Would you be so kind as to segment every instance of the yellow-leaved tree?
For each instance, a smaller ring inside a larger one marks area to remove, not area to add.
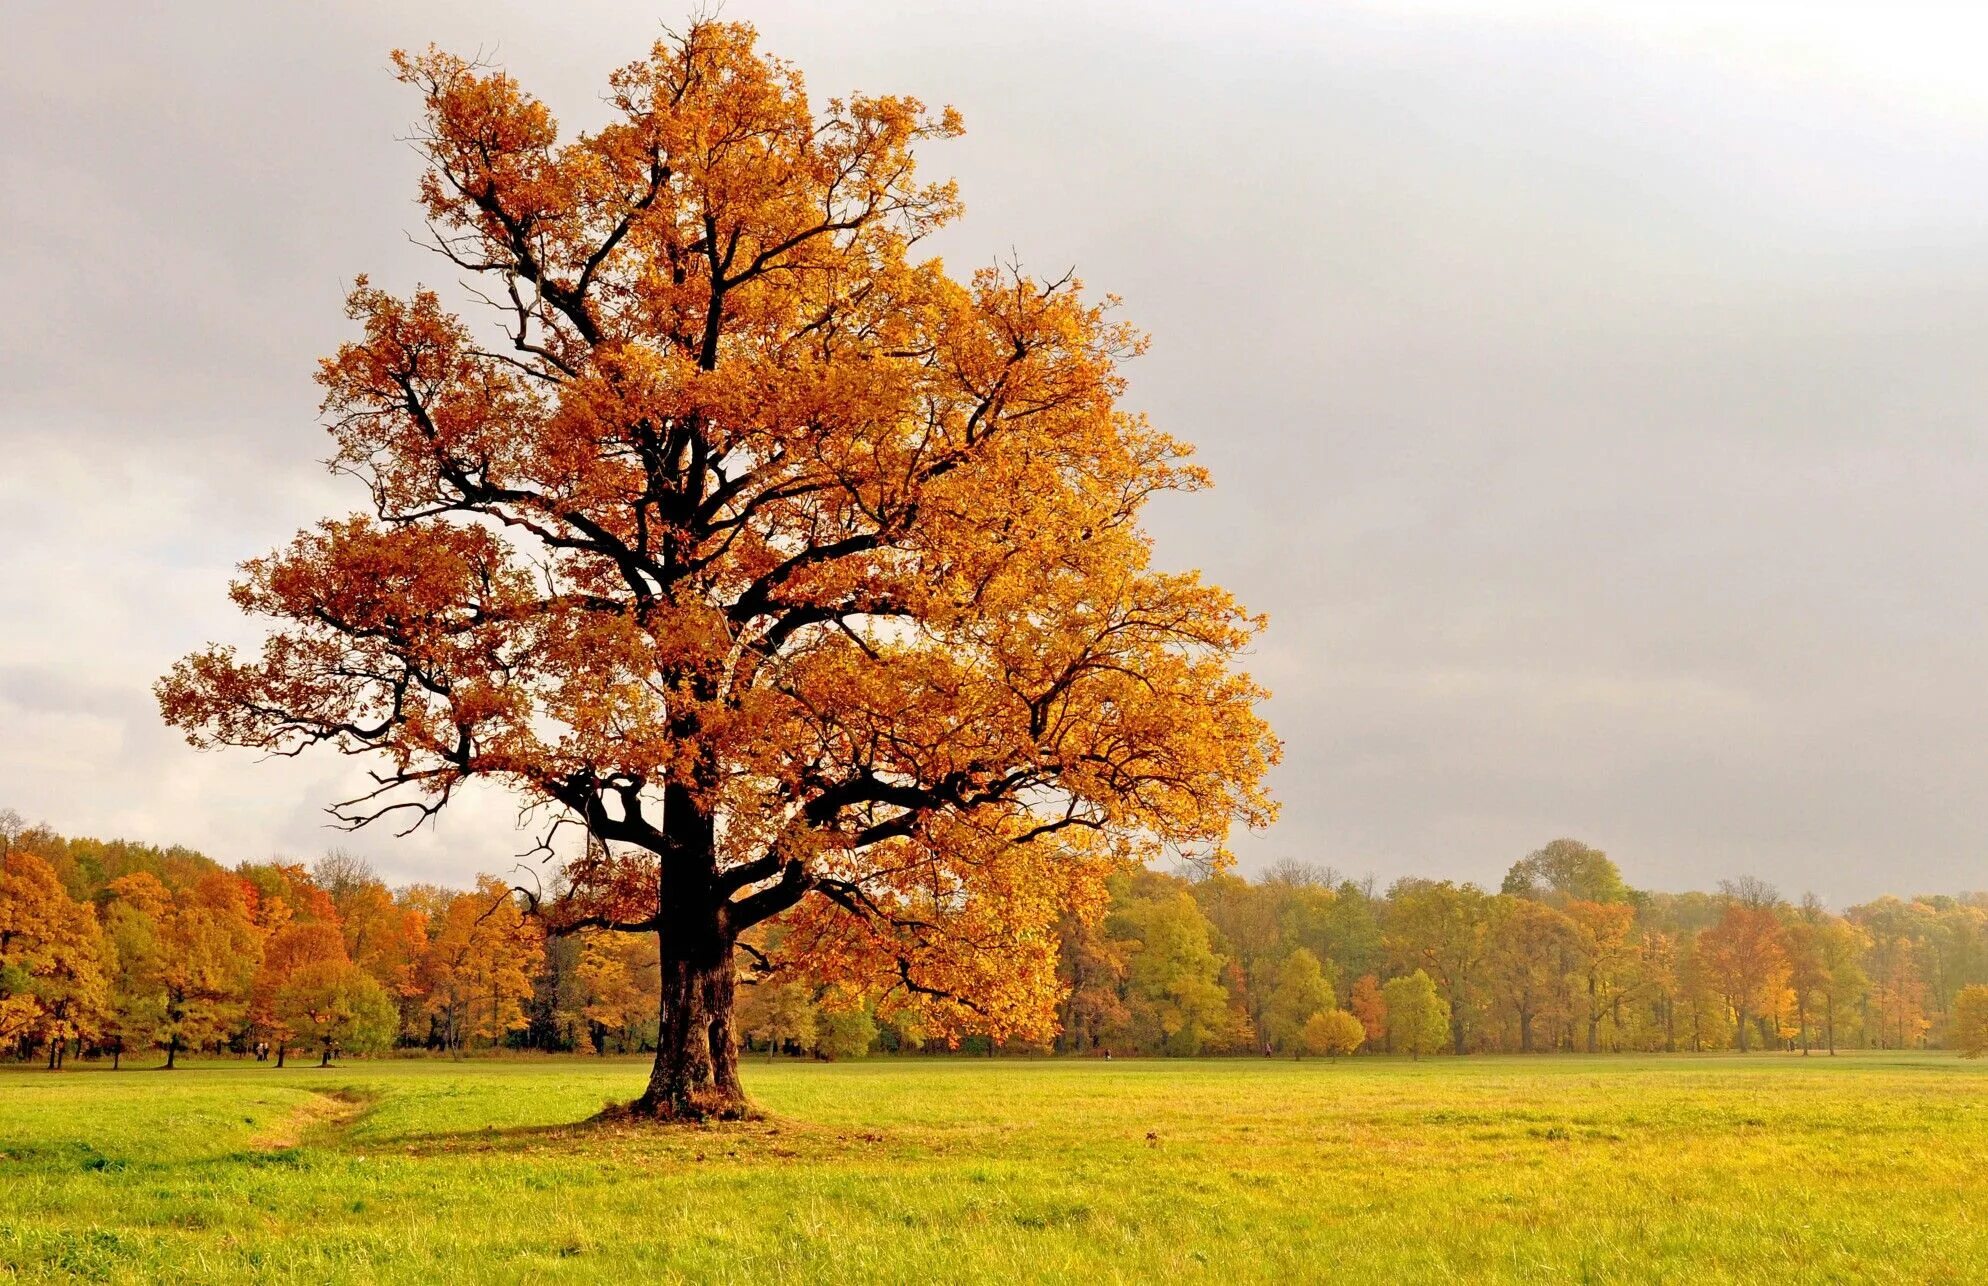
[[[434,50],[394,60],[424,102],[422,195],[437,251],[480,282],[492,325],[475,329],[426,289],[399,297],[360,281],[348,301],[359,335],[321,366],[336,469],[364,487],[365,512],[326,520],[244,571],[235,601],[274,624],[259,656],[216,647],[185,659],[158,686],[164,715],[196,741],[292,754],[315,743],[378,757],[378,790],[335,808],[348,823],[436,814],[473,778],[499,781],[590,835],[541,908],[555,930],[592,927],[660,934],[658,1056],[636,1111],[663,1119],[738,1114],[733,949],[745,929],[785,914],[784,955],[816,981],[872,993],[934,1034],[1046,1037],[1055,1022],[1057,923],[1066,910],[1097,918],[1114,866],[1181,850],[1220,862],[1229,826],[1271,817],[1261,780],[1278,747],[1255,709],[1263,693],[1234,663],[1260,624],[1198,575],[1155,570],[1139,516],[1149,496],[1203,485],[1185,446],[1121,407],[1120,364],[1143,340],[1074,282],[991,268],[957,280],[918,245],[960,210],[954,186],[917,179],[914,147],[960,133],[958,116],[900,96],[810,100],[794,67],[759,52],[749,26],[700,20],[609,78],[609,124],[563,139],[549,110],[504,74]]]
[[[1988,985],[1972,984],[1960,989],[1955,999],[1952,1043],[1964,1057],[1977,1058],[1988,1056]]]
[[[1355,1052],[1366,1039],[1365,1029],[1359,1019],[1345,1010],[1333,1008],[1314,1013],[1307,1021],[1300,1035],[1299,1043],[1305,1051],[1335,1059]]]
[[[53,869],[40,857],[24,851],[0,851],[0,1044],[24,1040],[47,1044],[49,1068],[61,1067],[68,1041],[99,1035],[109,1015],[110,998],[103,958],[103,945],[94,908],[70,898]]]
[[[500,880],[480,875],[476,891],[453,896],[438,924],[424,962],[427,1004],[444,1048],[460,1052],[471,1039],[487,1040],[494,1045],[509,1032],[525,1029],[529,1022],[523,1004],[533,993],[533,977],[543,961],[543,928],[528,917],[517,894]]]

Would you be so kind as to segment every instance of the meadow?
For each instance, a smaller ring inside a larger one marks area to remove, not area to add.
[[[0,1072],[0,1276],[149,1280],[643,1279],[751,1281],[1068,1280],[1979,1280],[1988,1267],[1988,1066],[1930,1053],[1900,1055],[1170,1061],[879,1059],[837,1064],[752,1061],[745,1074],[765,1121],[674,1129],[585,1123],[605,1102],[633,1095],[645,1068],[625,1060],[357,1061],[329,1069],[234,1062],[189,1063],[178,1071]]]

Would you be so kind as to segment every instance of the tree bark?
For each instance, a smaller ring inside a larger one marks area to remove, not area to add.
[[[738,931],[764,916],[750,913],[735,923],[733,917],[740,910],[717,881],[714,820],[679,786],[672,784],[665,791],[664,831],[668,851],[659,853],[661,863],[657,920],[660,972],[659,1024],[655,1058],[647,1089],[628,1109],[633,1116],[666,1122],[748,1118],[756,1115],[739,1082],[735,1002],[734,946]]]
[[[280,1069],[285,1066],[286,1048],[286,1043],[279,1041],[277,1048],[276,1068]]]
[[[176,1065],[176,1055],[179,1044],[178,1036],[170,1037],[167,1049],[168,1059],[165,1065],[165,1070],[174,1070]]]
[[[731,944],[716,927],[714,914],[710,933],[698,935],[703,942],[687,944],[666,929],[661,935],[661,1003],[656,1055],[647,1089],[630,1107],[635,1115],[663,1121],[697,1121],[709,1119],[743,1119],[754,1114],[739,1082],[737,1041],[734,1017],[735,983]]]

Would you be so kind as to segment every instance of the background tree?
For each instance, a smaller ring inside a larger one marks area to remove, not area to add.
[[[1541,902],[1502,896],[1496,900],[1489,924],[1485,968],[1486,985],[1516,1022],[1519,1051],[1529,1053],[1535,1050],[1535,1026],[1542,1013],[1564,1011],[1568,976],[1577,954],[1577,928],[1567,915]]]
[[[249,1014],[252,1026],[276,1045],[277,1067],[285,1066],[288,1045],[307,1030],[296,1029],[288,1019],[294,1011],[279,1004],[279,996],[295,972],[308,965],[348,963],[343,933],[334,921],[315,920],[286,924],[268,937],[251,988]]]
[[[1650,927],[1643,934],[1638,955],[1638,968],[1646,1023],[1640,1048],[1675,1052],[1678,1046],[1679,953],[1676,934]]]
[[[1929,989],[1922,962],[1934,955],[1926,938],[1930,918],[1919,904],[1908,904],[1895,897],[1884,897],[1851,911],[1867,939],[1866,970],[1869,981],[1868,998],[1871,1011],[1865,1033],[1867,1042],[1880,1047],[1903,1049],[1918,1045],[1932,1024],[1928,1013]]]
[[[1335,1059],[1340,1056],[1353,1054],[1366,1039],[1365,1030],[1360,1021],[1344,1010],[1333,1008],[1314,1013],[1307,1021],[1301,1033],[1300,1044],[1306,1052]]]
[[[1573,839],[1557,839],[1516,862],[1507,873],[1501,891],[1510,895],[1538,900],[1581,900],[1600,903],[1625,902],[1630,894],[1616,865],[1601,851]]]
[[[1954,1030],[1954,1045],[1964,1057],[1977,1058],[1988,1056],[1988,984],[1971,984],[1962,988],[1956,995]]]
[[[401,905],[367,862],[351,854],[336,849],[313,867],[312,876],[328,897],[345,942],[346,956],[366,971],[399,1003],[418,997],[420,964],[428,944],[426,917],[413,907]]]
[[[1366,1042],[1370,1048],[1385,1039],[1387,1028],[1385,1003],[1379,980],[1375,974],[1362,974],[1354,983],[1350,993],[1349,1010],[1362,1025]]]
[[[1400,967],[1422,971],[1441,989],[1451,1027],[1453,1050],[1460,1055],[1465,1052],[1471,1016],[1483,986],[1482,972],[1488,944],[1490,898],[1476,885],[1405,878],[1390,888],[1385,934],[1386,944]]]
[[[1601,1027],[1613,1012],[1624,990],[1630,985],[1629,972],[1635,958],[1630,936],[1634,918],[1633,907],[1621,902],[1603,902],[1575,897],[1565,902],[1565,912],[1574,929],[1573,935],[1586,1029],[1586,1052],[1599,1053]]]
[[[1868,941],[1858,928],[1844,919],[1829,917],[1823,921],[1817,936],[1823,976],[1827,980],[1822,995],[1823,1031],[1828,1050],[1832,1056],[1836,1053],[1839,1021],[1844,1017],[1853,1015],[1868,991],[1868,981],[1861,958]]]
[[[1244,1034],[1235,1031],[1226,991],[1219,981],[1222,963],[1211,943],[1208,926],[1192,897],[1186,893],[1138,899],[1113,917],[1114,928],[1127,937],[1127,993],[1132,1025],[1151,1044],[1171,1054],[1192,1055],[1238,1043]]]
[[[813,1046],[817,1033],[817,1012],[807,985],[797,980],[769,980],[759,981],[748,988],[739,1012],[741,1031],[749,1040],[765,1043],[769,1057],[792,1045],[798,1052]]]
[[[69,899],[52,867],[34,853],[12,851],[12,841],[22,828],[18,815],[10,812],[3,821],[9,830],[0,832],[0,841],[8,845],[0,855],[0,1043],[21,1042],[31,1037],[45,1021],[46,1012],[38,991],[39,980],[52,968],[54,947],[63,917],[61,905]]]
[[[10,850],[0,856],[0,1044],[13,1039],[46,1047],[49,1068],[61,1067],[68,1042],[97,1034],[108,1016],[110,1000],[103,958],[103,945],[94,908],[70,897],[50,865],[35,854]]]
[[[537,922],[528,918],[518,896],[500,880],[482,875],[475,891],[449,900],[426,957],[425,989],[430,1010],[441,1020],[444,1047],[460,1052],[471,1038],[495,1042],[528,1024],[523,1005],[533,992],[532,976],[543,958],[543,931]]]
[[[297,1039],[318,1045],[321,1067],[329,1067],[336,1051],[368,1052],[384,1048],[390,1043],[398,1022],[398,1012],[387,992],[370,974],[342,958],[316,958],[299,965],[287,975],[275,999],[276,1020]]]
[[[1150,567],[1139,513],[1150,495],[1203,485],[1183,445],[1118,407],[1120,364],[1142,341],[1071,282],[987,269],[960,283],[914,250],[960,208],[953,186],[915,179],[913,148],[961,132],[958,118],[906,98],[857,96],[811,105],[794,68],[758,53],[750,27],[701,20],[609,78],[610,123],[562,142],[551,113],[507,76],[435,50],[394,60],[425,103],[423,196],[436,248],[492,302],[503,348],[488,345],[427,290],[399,298],[360,281],[348,305],[361,336],[322,365],[336,469],[365,485],[370,512],[326,521],[247,569],[234,598],[274,627],[258,657],[218,647],[185,659],[158,686],[163,713],[196,741],[292,754],[316,744],[379,757],[379,789],[337,808],[350,824],[436,815],[467,781],[489,778],[586,827],[596,841],[571,862],[551,922],[658,934],[663,982],[657,1060],[638,1111],[664,1117],[738,1114],[732,952],[740,932],[789,912],[788,948],[818,978],[876,991],[936,1032],[1049,1035],[1056,1003],[1053,927],[1066,910],[1102,915],[1104,878],[1117,864],[1183,851],[1219,863],[1229,825],[1269,820],[1261,780],[1278,747],[1254,709],[1263,693],[1233,666],[1259,627],[1219,588]]]
[[[158,1043],[165,1021],[165,997],[162,979],[163,963],[158,912],[116,894],[114,885],[100,913],[109,969],[110,1009],[104,1026],[116,1071],[126,1050],[145,1050]],[[157,887],[158,906],[163,906],[166,898],[164,888]]]
[[[1449,1035],[1451,1021],[1447,1005],[1426,973],[1419,969],[1412,974],[1391,979],[1383,989],[1389,1022],[1390,1048],[1396,1052],[1409,1052],[1417,1061],[1422,1053],[1440,1049]]]
[[[1727,908],[1718,923],[1699,934],[1698,953],[1733,1013],[1738,1050],[1746,1052],[1753,1021],[1770,1006],[1786,978],[1786,958],[1779,919],[1770,906],[1735,899]]]
[[[246,884],[216,869],[199,874],[187,885],[171,891],[154,875],[141,870],[112,881],[107,894],[144,924],[126,923],[123,940],[142,945],[146,956],[122,967],[131,985],[150,988],[150,998],[131,998],[128,1007],[133,1014],[157,1015],[152,1028],[155,1043],[165,1048],[168,1069],[176,1067],[179,1051],[219,1044],[235,1034],[244,1022],[251,996],[251,982],[260,963],[262,941],[251,918]]]
[[[1831,973],[1832,956],[1827,948],[1826,939],[1833,919],[1813,895],[1809,895],[1789,914],[1783,929],[1783,940],[1787,966],[1787,986],[1795,1007],[1798,1043],[1804,1056],[1810,1053],[1810,1029],[1827,1009],[1834,982]]]
[[[1696,1052],[1726,1047],[1733,1039],[1733,1014],[1721,990],[1719,977],[1704,942],[1704,932],[1685,938],[1679,957],[1677,1008],[1682,1012],[1691,1051]]]
[[[580,936],[580,951],[576,966],[573,999],[577,1006],[576,1018],[586,1025],[597,1052],[605,1053],[610,1037],[627,1049],[629,1035],[653,1022],[656,1005],[656,963],[646,945],[625,936],[590,930]]]
[[[1336,1007],[1334,989],[1317,958],[1306,948],[1298,947],[1286,957],[1280,969],[1278,983],[1269,1001],[1264,1034],[1276,1050],[1298,1052],[1303,1048],[1306,1026],[1314,1016]]]
[[[832,993],[817,1004],[815,1049],[820,1057],[830,1060],[856,1058],[867,1054],[875,1044],[879,1029],[867,1006],[857,998]]]
[[[1084,1052],[1103,1047],[1112,1034],[1122,1030],[1131,1019],[1122,994],[1127,971],[1124,945],[1107,937],[1101,924],[1079,916],[1066,914],[1059,925],[1058,973],[1065,994],[1059,1017],[1059,1046],[1072,1052]]]

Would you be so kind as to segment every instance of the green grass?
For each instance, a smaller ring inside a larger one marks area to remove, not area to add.
[[[880,1060],[838,1065],[751,1062],[745,1074],[768,1122],[670,1130],[575,1125],[639,1088],[645,1069],[628,1061],[357,1062],[329,1070],[220,1062],[175,1071],[0,1071],[0,1277],[306,1280],[604,1278],[705,1281],[1116,1280],[1981,1280],[1988,1272],[1988,1068],[1943,1054],[1827,1057],[1513,1058],[1275,1062]]]

